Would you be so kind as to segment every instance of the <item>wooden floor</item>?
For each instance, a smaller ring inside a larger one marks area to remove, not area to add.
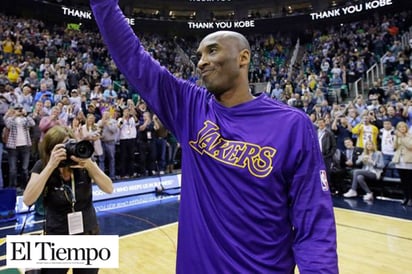
[[[340,209],[335,209],[337,226],[338,240],[338,252],[340,273],[368,273],[379,274],[412,273],[412,222],[407,220],[394,218],[348,210]]]
[[[163,274],[174,273],[175,267],[177,240],[177,223],[173,223],[168,225],[126,236],[120,239],[119,248],[120,254],[119,269],[101,269],[98,274],[120,273],[124,274],[137,273],[142,274],[146,273],[154,274],[161,273]]]
[[[338,238],[338,252],[340,273],[347,274],[405,274],[412,273],[412,221],[342,209],[335,208]],[[174,273],[176,248],[177,228],[177,223],[168,225],[123,237],[120,241],[120,256],[119,269],[101,269],[100,273],[106,274],[117,273],[138,273],[143,274],[164,273]]]
[[[412,274],[412,220],[389,217],[340,208],[335,208],[335,212],[337,227],[338,251],[340,274]],[[172,223],[167,225],[120,237],[120,260],[118,269],[101,269],[99,273],[107,274],[124,273],[155,274],[160,273],[165,274],[174,273],[177,240],[177,223]],[[11,273],[3,267],[0,267],[0,273]]]

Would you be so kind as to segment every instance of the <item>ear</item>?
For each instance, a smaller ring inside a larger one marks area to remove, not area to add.
[[[250,51],[248,49],[244,49],[240,51],[239,56],[239,63],[240,67],[248,67],[248,66],[250,62]]]

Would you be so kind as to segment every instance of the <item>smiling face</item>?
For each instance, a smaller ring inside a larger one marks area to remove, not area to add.
[[[224,31],[219,31],[206,36],[201,42],[197,51],[199,57],[199,61],[197,65],[202,80],[207,89],[219,99],[221,95],[230,90],[236,90],[245,78],[247,79],[247,71],[250,58],[250,48],[246,39],[240,34],[234,32]]]
[[[95,120],[95,116],[93,114],[89,114],[88,116],[87,114],[87,119],[86,121],[89,126],[94,124]]]
[[[399,122],[397,125],[397,130],[404,134],[408,131],[408,129],[407,124],[403,122]]]
[[[369,140],[366,144],[366,148],[367,150],[373,152],[371,151],[375,151],[375,145],[370,141]]]
[[[345,139],[344,142],[345,147],[348,149],[354,148],[353,147],[353,141],[349,139]]]

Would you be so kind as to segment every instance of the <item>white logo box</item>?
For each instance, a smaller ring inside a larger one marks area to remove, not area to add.
[[[7,267],[24,268],[118,268],[119,260],[119,235],[21,235],[8,235],[6,238],[6,249]]]

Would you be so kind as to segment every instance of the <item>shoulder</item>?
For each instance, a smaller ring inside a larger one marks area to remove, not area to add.
[[[40,173],[43,169],[43,164],[42,160],[37,160],[33,167],[32,168],[32,172],[35,173]]]
[[[383,155],[381,151],[375,151],[374,153],[375,157],[383,157]]]
[[[300,119],[309,120],[308,115],[303,111],[294,107],[292,107],[284,103],[277,100],[275,100],[269,97],[265,94],[261,94],[254,100],[258,100],[259,104],[260,104],[259,109],[262,107],[263,108],[270,108],[274,110],[272,111],[280,111],[286,115],[290,115],[295,118]]]

